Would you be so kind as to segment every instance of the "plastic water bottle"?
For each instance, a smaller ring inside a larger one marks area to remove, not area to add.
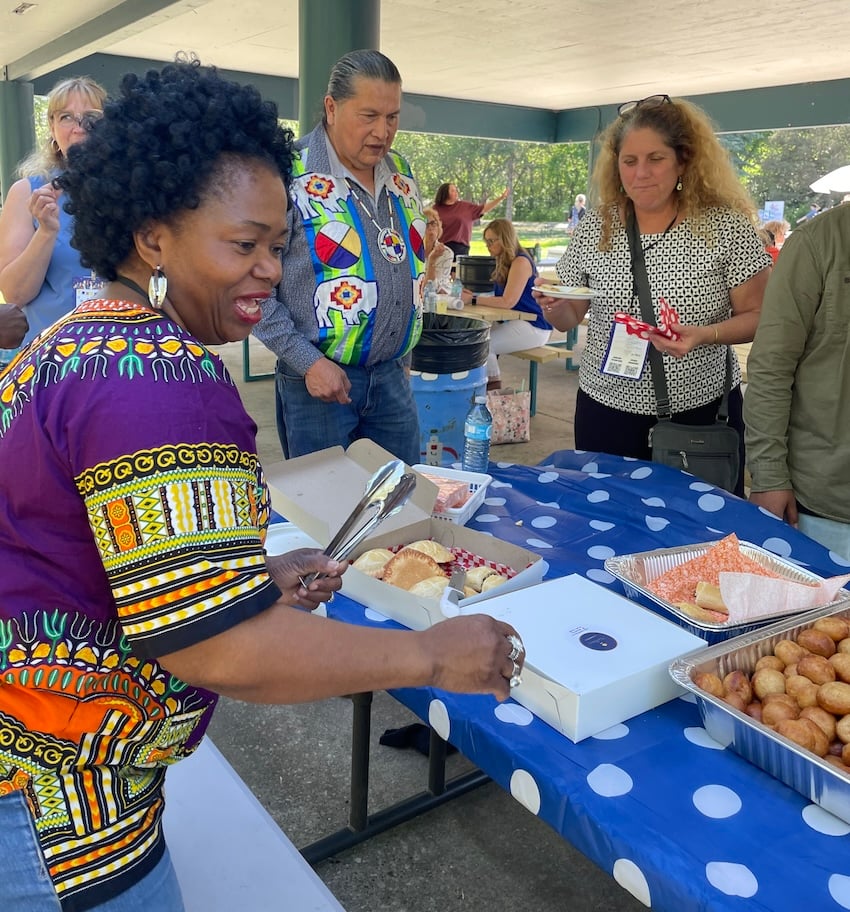
[[[462,297],[463,285],[459,278],[453,278],[450,288],[450,293],[453,303],[454,309],[462,309],[463,304]]]
[[[427,313],[434,313],[437,309],[437,295],[435,283],[430,279],[424,286],[423,307],[423,311]]]
[[[479,472],[486,473],[489,465],[489,455],[492,426],[492,415],[486,407],[486,396],[477,396],[473,406],[465,419],[464,430],[464,448],[462,460],[463,471]]]

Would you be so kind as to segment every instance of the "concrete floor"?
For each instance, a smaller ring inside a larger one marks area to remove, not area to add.
[[[496,785],[491,783],[317,865],[316,871],[349,912],[444,912],[451,909],[484,912],[499,909],[553,912],[634,912],[645,907]],[[279,707],[258,706],[222,699],[210,729],[211,738],[294,843],[301,847],[347,824],[350,750],[351,703],[343,698],[311,704]],[[375,695],[372,724],[370,811],[376,811],[427,787],[427,759],[414,751],[379,746],[378,739],[385,730],[417,721],[412,713],[385,693]],[[561,361],[539,367],[538,407],[530,442],[493,448],[491,460],[536,464],[552,452],[573,446],[572,425],[577,374],[566,371]],[[259,426],[258,445],[264,463],[281,459],[274,422],[273,384],[270,380],[245,383],[242,379],[242,346],[233,344],[219,349],[238,384],[247,408]],[[517,384],[528,375],[528,363],[502,357],[503,385]],[[251,341],[251,371],[256,374],[272,368],[272,358],[258,342]],[[468,761],[456,755],[449,759],[449,777],[471,768]],[[288,908],[282,897],[281,910]]]

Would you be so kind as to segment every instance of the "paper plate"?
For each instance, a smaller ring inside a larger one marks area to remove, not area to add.
[[[544,295],[549,297],[588,300],[595,296],[595,291],[586,287],[573,287],[561,285],[544,285],[535,286],[535,290]]]

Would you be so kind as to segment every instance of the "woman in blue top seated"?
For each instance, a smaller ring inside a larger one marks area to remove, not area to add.
[[[497,355],[533,348],[545,344],[549,339],[553,327],[544,319],[540,306],[531,294],[537,271],[532,255],[520,245],[514,226],[510,220],[499,218],[489,223],[484,231],[484,240],[490,254],[497,262],[491,277],[495,283],[492,295],[476,295],[464,290],[463,297],[465,303],[476,303],[494,307],[527,312],[534,315],[534,320],[511,320],[492,324],[490,336],[490,352],[487,366],[488,390],[500,388],[500,373]]]
[[[74,144],[84,141],[93,125],[102,115],[107,92],[88,76],[65,79],[48,93],[47,112],[48,131],[44,144],[18,166],[21,178],[11,186],[0,216],[0,291],[7,301],[21,307],[29,326],[21,344],[26,345],[40,332],[73,309],[79,303],[97,295],[103,284],[81,265],[79,253],[71,245],[73,220],[63,207],[66,198],[53,182],[67,167],[67,152]],[[0,362],[6,360],[0,352]]]

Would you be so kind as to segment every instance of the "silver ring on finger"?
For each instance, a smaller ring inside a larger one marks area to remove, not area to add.
[[[524,654],[525,650],[524,645],[519,637],[514,634],[509,634],[507,639],[511,646],[511,650],[508,656],[509,660],[513,662],[522,655]]]
[[[521,666],[514,660],[512,660],[513,667],[511,676],[509,680],[509,687],[514,688],[520,685],[522,681],[520,674]]]
[[[326,604],[330,604],[334,600],[335,596],[335,592],[331,592],[326,600],[325,599]]]

